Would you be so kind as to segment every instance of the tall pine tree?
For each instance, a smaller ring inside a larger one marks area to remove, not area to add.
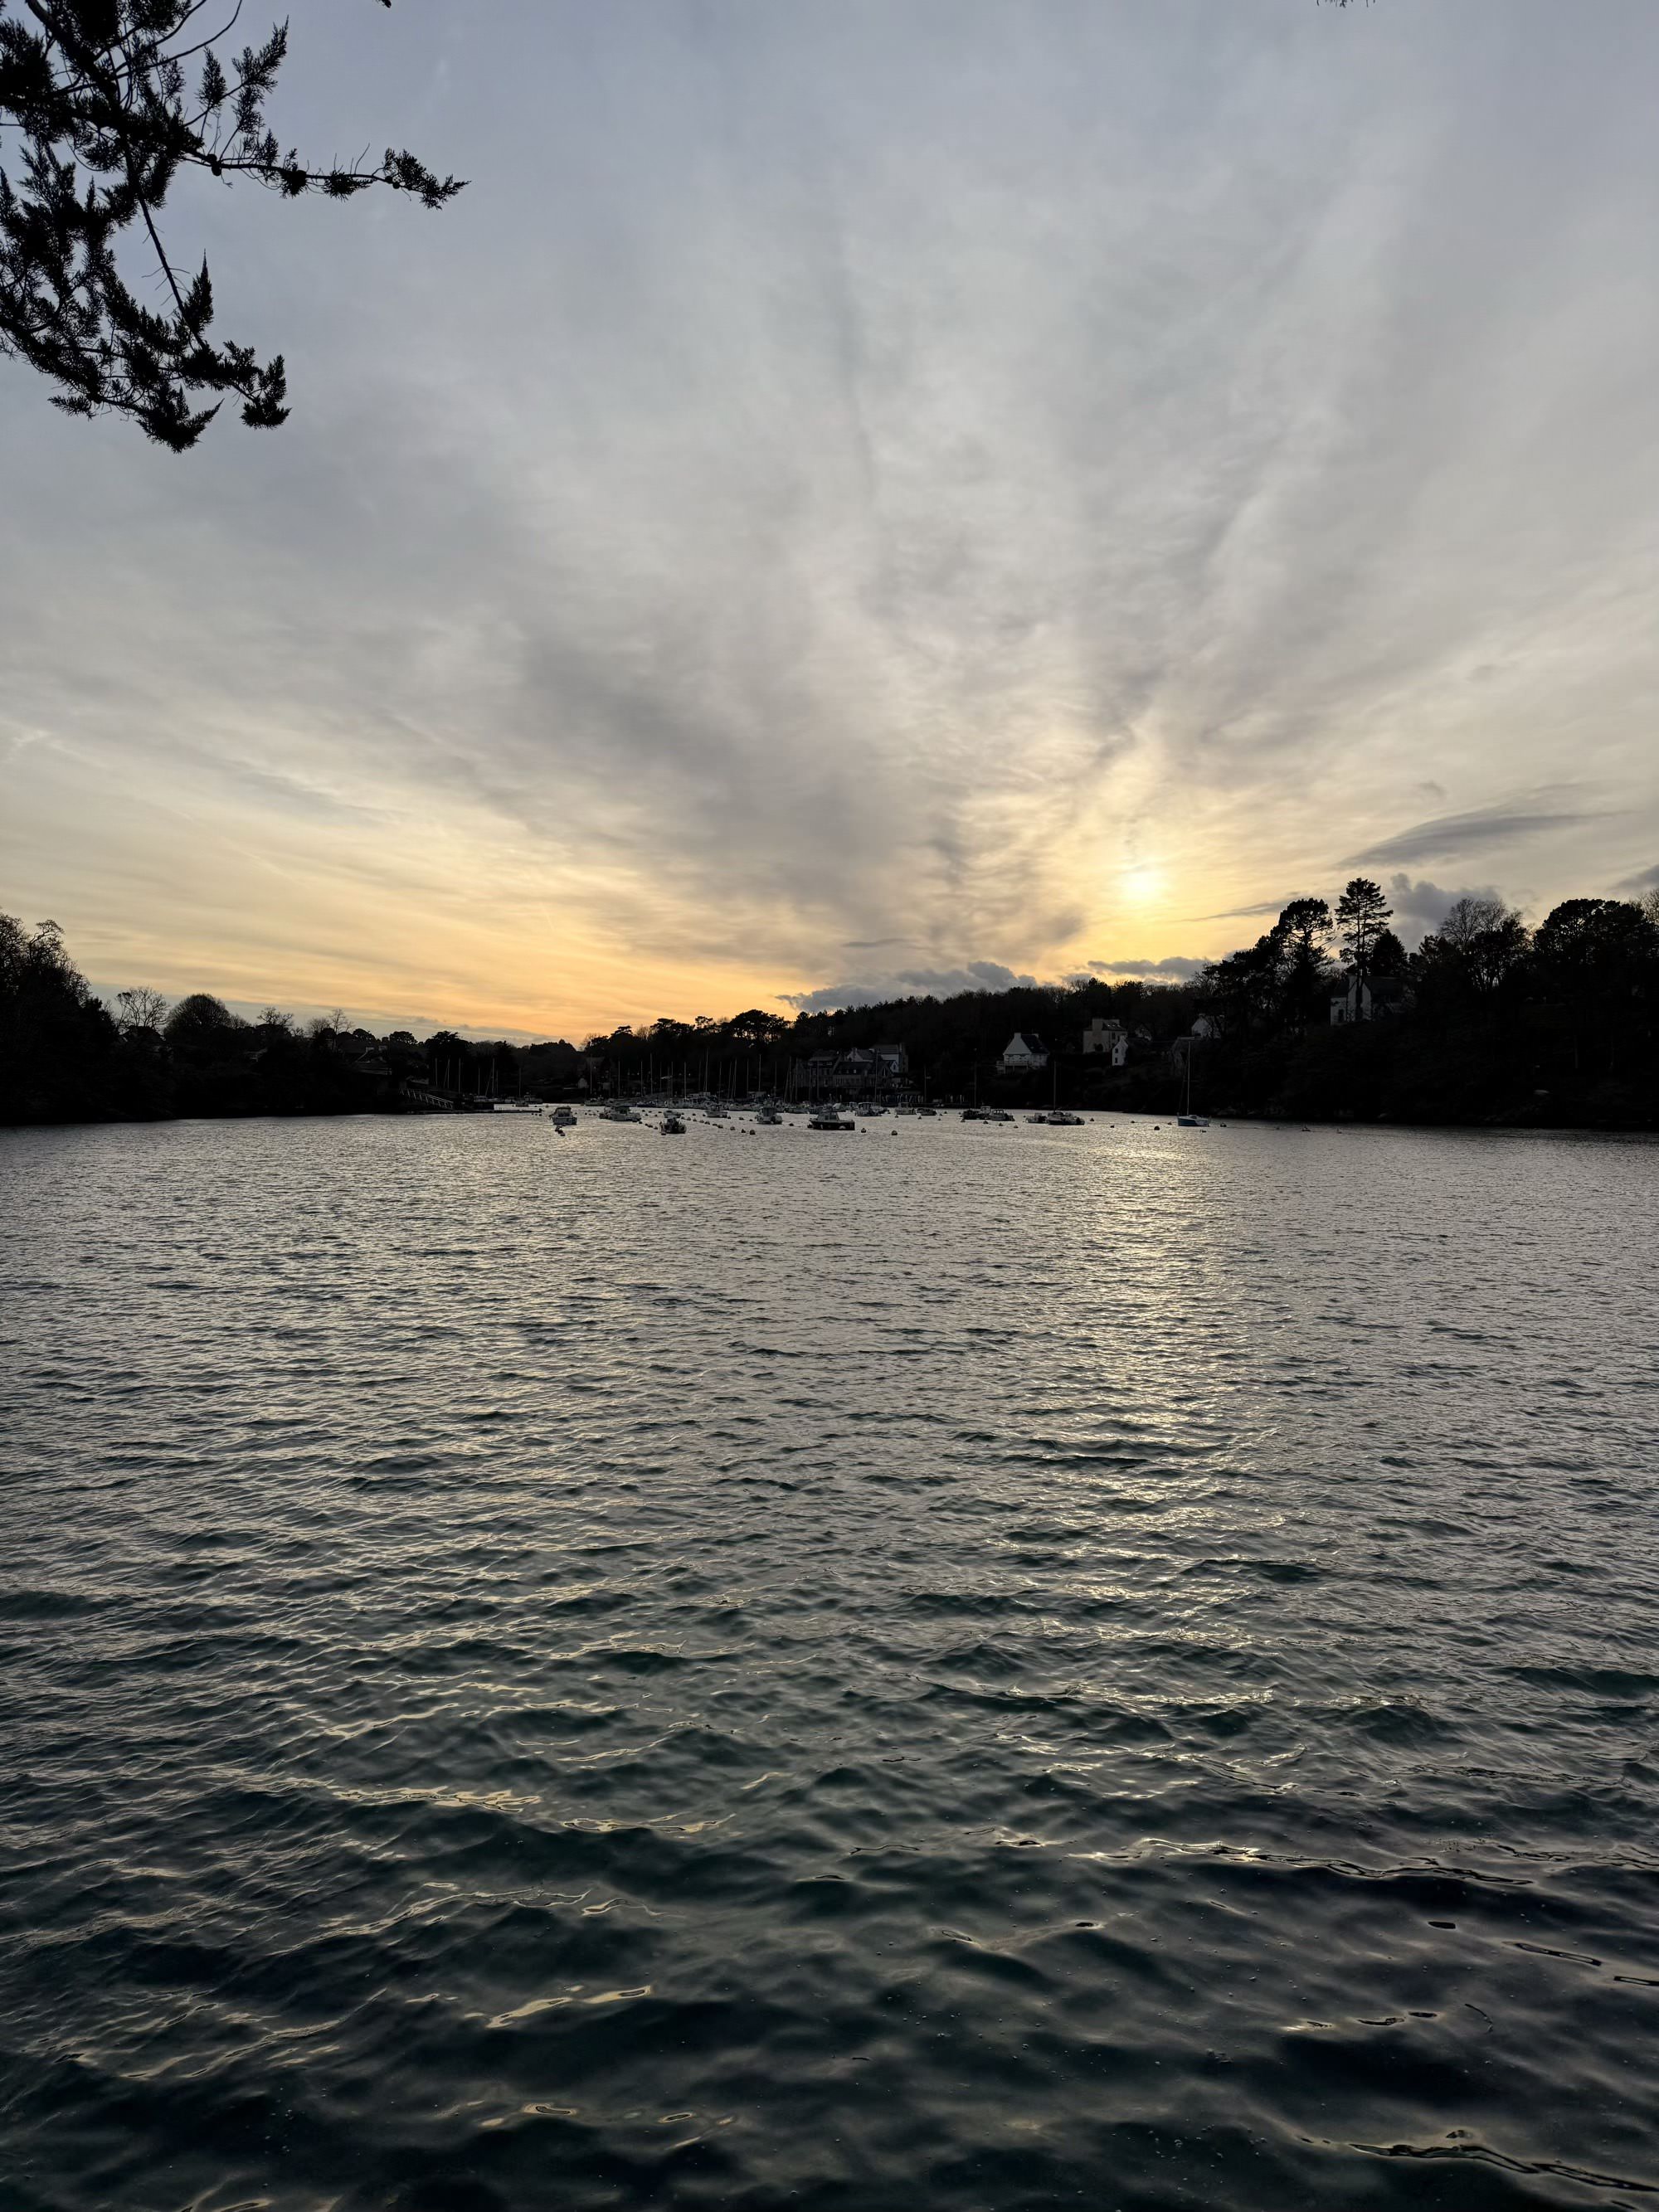
[[[1335,908],[1335,921],[1344,951],[1358,972],[1367,975],[1373,966],[1377,947],[1393,913],[1382,887],[1371,879],[1356,877],[1346,884]]]

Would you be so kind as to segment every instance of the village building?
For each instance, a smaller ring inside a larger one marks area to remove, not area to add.
[[[908,1054],[901,1045],[882,1045],[843,1050],[827,1047],[795,1063],[794,1088],[809,1097],[885,1097],[906,1088],[908,1073]]]
[[[1085,1055],[1099,1054],[1106,1056],[1113,1068],[1120,1068],[1127,1064],[1130,1039],[1124,1024],[1117,1020],[1097,1016],[1083,1031],[1080,1048]]]
[[[1221,1036],[1219,1023],[1208,1015],[1200,1015],[1194,1022],[1189,1031],[1176,1037],[1169,1047],[1169,1058],[1178,1066],[1183,1066],[1194,1047],[1212,1042]]]
[[[1050,1054],[1042,1038],[1034,1034],[1016,1032],[998,1060],[999,1072],[1005,1074],[1018,1074],[1036,1072],[1048,1066]]]
[[[1388,1018],[1401,1012],[1410,1002],[1411,993],[1404,977],[1369,977],[1354,969],[1341,978],[1341,987],[1330,998],[1330,1020],[1333,1025],[1345,1025]]]

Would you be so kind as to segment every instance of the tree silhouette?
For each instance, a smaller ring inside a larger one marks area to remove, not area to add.
[[[1335,923],[1341,934],[1342,948],[1360,974],[1369,973],[1377,944],[1393,915],[1381,886],[1372,880],[1358,877],[1348,881],[1335,908]]]
[[[251,347],[210,338],[215,299],[205,259],[192,275],[162,243],[157,218],[180,169],[196,167],[225,181],[246,176],[289,198],[312,191],[345,200],[379,185],[412,194],[428,208],[441,207],[463,187],[453,177],[441,179],[408,151],[390,149],[373,166],[313,167],[279,147],[264,111],[288,49],[287,25],[225,62],[217,50],[236,20],[198,36],[197,22],[209,0],[0,0],[0,131],[21,137],[21,185],[0,167],[0,351],[18,356],[61,387],[52,401],[71,415],[127,414],[154,441],[180,453],[194,445],[228,395],[240,398],[245,424],[275,428],[288,418],[285,367],[280,353],[262,362]],[[117,266],[116,241],[137,226],[157,258],[164,301],[159,313],[137,299]]]
[[[137,987],[117,993],[118,1024],[124,1033],[142,1030],[159,1032],[166,1018],[168,1002],[161,992],[149,987]]]

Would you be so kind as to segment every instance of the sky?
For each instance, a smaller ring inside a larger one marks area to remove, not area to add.
[[[1387,884],[1409,943],[1462,890],[1498,888],[1537,919],[1558,899],[1658,882],[1659,11],[1649,0],[1383,0],[1341,10],[1305,0],[292,0],[291,58],[271,111],[281,139],[321,160],[403,143],[470,185],[440,214],[386,194],[339,206],[185,180],[167,206],[170,246],[212,263],[220,333],[286,356],[295,414],[276,433],[222,421],[185,458],[149,446],[129,423],[64,419],[21,365],[0,359],[0,907],[58,922],[89,977],[394,1024],[574,1037],[627,1020],[838,1004],[1032,976],[1178,975],[1253,938],[1283,902],[1367,872]]]

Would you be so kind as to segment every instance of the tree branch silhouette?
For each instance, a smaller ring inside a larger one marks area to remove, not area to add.
[[[228,397],[240,400],[241,420],[252,428],[276,428],[289,414],[283,356],[261,361],[251,347],[209,337],[215,304],[207,261],[188,278],[166,250],[157,217],[180,170],[197,167],[223,181],[246,176],[289,199],[313,192],[343,200],[381,185],[437,210],[464,189],[460,179],[436,175],[407,149],[387,149],[380,161],[318,167],[281,148],[264,112],[289,48],[286,22],[225,64],[218,52],[240,20],[241,0],[220,27],[186,44],[209,0],[0,0],[0,352],[19,357],[58,386],[52,402],[72,415],[126,414],[155,441],[179,453],[193,447]],[[157,313],[137,298],[117,265],[117,240],[139,225],[155,251],[172,310]],[[21,143],[17,181],[3,162],[11,133]],[[187,93],[186,63],[200,62],[194,93]]]

